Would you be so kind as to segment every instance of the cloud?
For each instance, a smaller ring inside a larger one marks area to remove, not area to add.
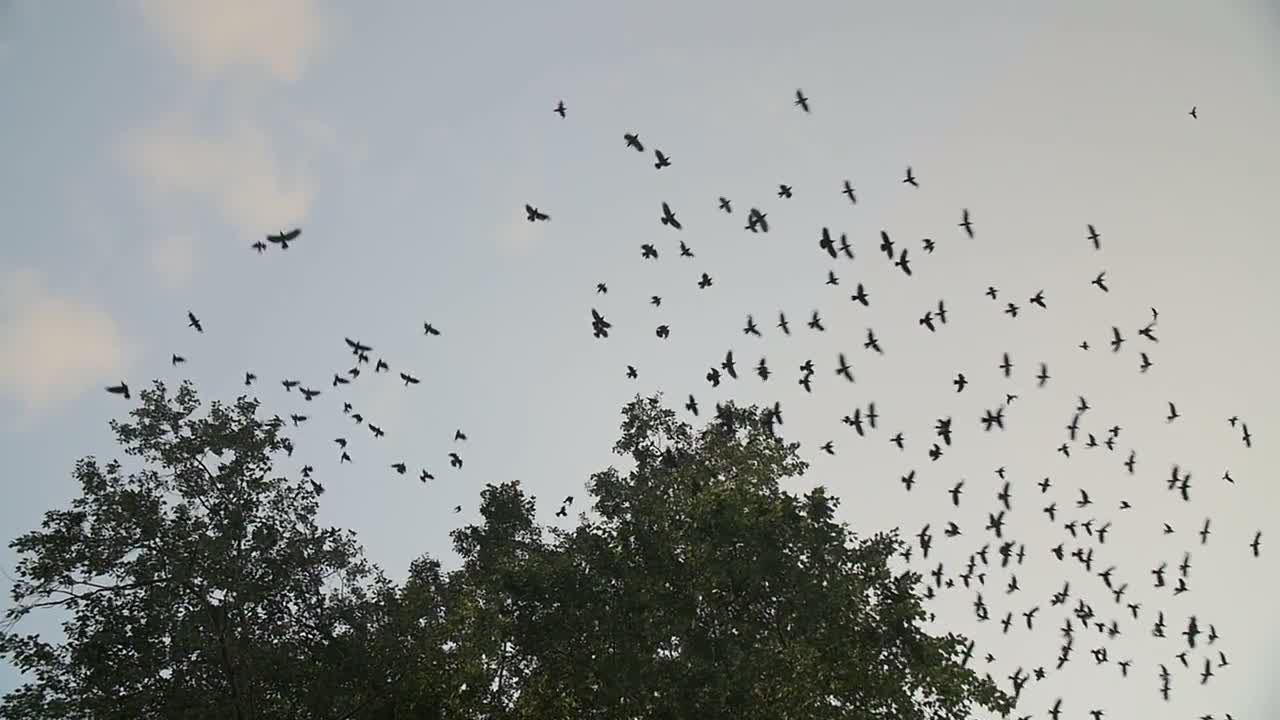
[[[138,8],[146,24],[154,31],[164,36],[175,55],[201,73],[214,74],[233,66],[259,66],[278,81],[297,81],[303,74],[307,64],[325,44],[332,26],[322,15],[315,0],[138,0]]]
[[[42,411],[74,397],[90,385],[119,381],[130,363],[131,354],[113,319],[102,308],[68,297],[60,297],[50,292],[39,275],[31,272],[14,272],[3,278],[3,293],[0,297],[0,389],[7,395],[17,396],[30,412]]]
[[[172,193],[212,197],[224,220],[238,229],[254,236],[301,221],[310,203],[312,192],[308,180],[297,176],[286,176],[279,166],[268,137],[258,129],[243,126],[223,137],[201,137],[171,122],[168,127],[157,127],[132,133],[121,146],[122,159],[143,191],[152,194],[154,201]]]
[[[167,235],[152,243],[148,257],[149,268],[160,277],[165,286],[171,289],[178,289],[186,286],[191,276],[194,263],[194,244],[190,235]]]

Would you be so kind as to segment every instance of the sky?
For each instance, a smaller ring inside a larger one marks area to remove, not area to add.
[[[978,640],[977,669],[999,678],[1055,661],[1062,614],[1047,601],[1067,578],[1104,618],[1124,621],[1104,666],[1088,656],[1104,640],[1080,630],[1071,664],[1026,688],[1019,713],[1039,717],[1061,695],[1067,719],[1104,707],[1110,717],[1277,717],[1280,621],[1264,608],[1280,588],[1273,436],[1280,430],[1276,308],[1274,199],[1280,191],[1280,9],[1272,2],[920,2],[482,3],[163,2],[62,3],[0,2],[0,219],[0,455],[0,531],[12,539],[73,498],[76,458],[117,455],[107,421],[130,407],[103,386],[193,379],[204,399],[234,400],[251,370],[267,412],[309,414],[287,467],[311,463],[325,487],[320,520],[356,530],[370,558],[398,578],[420,554],[450,558],[449,529],[475,520],[483,484],[520,479],[549,523],[559,502],[611,462],[623,402],[661,389],[668,400],[783,402],[786,435],[814,465],[790,490],[825,485],[842,498],[841,517],[861,534],[900,525],[907,537],[931,522],[936,555],[953,575],[990,535],[982,530],[1006,466],[1014,495],[1005,534],[1027,545],[1018,594],[1005,595],[1006,572],[992,567],[984,592],[993,621],[977,624],[966,592],[943,593],[936,625]],[[1114,524],[1094,563],[1113,566],[1142,611],[1136,623],[1081,566],[1051,557],[1067,518]],[[1204,686],[1174,658],[1188,614],[1215,625],[1231,664]],[[1079,395],[1089,399],[1084,433],[1122,425],[1115,452],[1075,445],[1069,459],[1057,453]],[[333,392],[329,378],[351,366],[344,336],[369,343],[393,370]],[[1187,550],[1194,556],[1187,594],[1152,588],[1149,570]],[[876,250],[882,228],[912,253],[914,276],[904,278]],[[822,226],[849,235],[856,259],[831,261],[816,246]],[[858,439],[838,418],[876,401],[882,428]],[[935,418],[954,416],[956,440],[938,463],[927,460]],[[744,376],[712,390],[702,375],[733,348]],[[296,225],[304,234],[287,252],[253,253],[249,244]],[[1000,634],[996,620],[1042,604],[1036,630]],[[1174,463],[1194,474],[1193,502],[1182,503],[1163,483]],[[982,433],[977,418],[1013,392],[1005,432]],[[345,399],[388,432],[377,441],[339,412]],[[327,391],[309,405],[278,385],[288,377]],[[943,298],[949,322],[930,334],[916,320]],[[1157,663],[1174,671],[1174,704],[1158,700]],[[428,486],[389,470],[397,460],[436,474]],[[768,212],[769,234],[744,232],[746,208]],[[614,324],[608,340],[591,337],[591,307]],[[461,471],[447,466],[457,428],[466,432]],[[804,359],[817,365],[812,395],[796,383]],[[836,353],[848,353],[857,382],[833,375]],[[1150,637],[1154,610],[1166,611],[1170,640]],[[685,225],[679,233],[657,222],[665,200]],[[354,464],[339,466],[333,437],[349,437]],[[777,375],[765,384],[747,371],[763,355]],[[1225,420],[1234,414],[1250,425],[1251,450]],[[867,327],[882,338],[884,357],[861,348]],[[1157,344],[1136,336],[1158,307]],[[1128,339],[1119,354],[1104,347],[1114,324]],[[945,490],[964,477],[966,495],[954,509]],[[794,323],[790,338],[772,328],[780,308]],[[849,302],[857,281],[869,289],[870,308]],[[972,211],[974,239],[956,227],[962,207]],[[550,214],[548,223],[526,222],[525,202]],[[803,327],[813,309],[822,311],[826,333]],[[1215,531],[1204,547],[1194,535],[1208,515]],[[1004,351],[1016,362],[1010,380],[995,368]],[[1053,379],[1038,390],[1032,375],[1046,361]],[[0,667],[0,692],[19,682],[12,668]],[[624,146],[625,132],[639,133],[646,156]],[[810,115],[791,104],[797,87],[811,99]],[[897,479],[914,468],[919,482],[908,495]],[[652,147],[671,156],[671,167],[654,170]],[[1251,558],[1247,543],[1261,529],[1263,557]],[[47,617],[22,624],[24,632],[56,628]],[[1076,510],[1077,488],[1087,488],[1096,504]],[[423,379],[407,389],[393,375],[403,369]],[[1084,237],[1091,222],[1103,236],[1099,252]],[[846,177],[858,191],[855,206],[839,193]],[[1139,459],[1132,477],[1120,466],[1130,448]],[[189,309],[204,322],[203,335],[185,327]],[[971,380],[963,395],[950,386],[957,371]],[[740,332],[752,313],[765,337]],[[641,260],[641,243],[658,247],[658,261]],[[4,549],[0,564],[11,575],[17,557]],[[1110,293],[1089,285],[1105,269]],[[1025,302],[1043,288],[1047,310]],[[1038,510],[1057,501],[1057,524]],[[1155,363],[1140,375],[1138,349]],[[920,187],[900,182],[910,164]],[[1165,423],[1168,400],[1183,416]],[[1114,663],[1134,660],[1128,680]],[[942,537],[948,519],[964,534]]]

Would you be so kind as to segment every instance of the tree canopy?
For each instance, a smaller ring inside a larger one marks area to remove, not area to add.
[[[394,583],[364,558],[353,534],[315,524],[319,484],[274,474],[271,458],[287,445],[282,422],[260,418],[256,400],[202,407],[189,383],[171,395],[160,382],[143,392],[129,422],[112,424],[124,453],[142,461],[139,471],[84,458],[74,469],[83,494],[11,544],[21,557],[0,653],[28,675],[28,683],[0,702],[0,715],[15,718],[513,718],[874,718],[959,720],[978,705],[1006,714],[1013,700],[961,663],[963,638],[926,634],[915,573],[892,571],[888,560],[902,545],[892,532],[861,539],[833,519],[838,501],[820,488],[800,497],[781,487],[806,469],[793,445],[775,436],[767,411],[725,405],[703,429],[684,423],[656,397],[635,399],[624,408],[621,438],[613,449],[632,461],[628,473],[609,467],[587,484],[591,507],[570,530],[538,523],[535,501],[515,482],[489,485],[482,491],[481,522],[451,533],[462,566],[447,572],[430,556],[415,561],[404,583]],[[62,611],[65,637],[55,641],[11,631],[24,616],[38,610]]]

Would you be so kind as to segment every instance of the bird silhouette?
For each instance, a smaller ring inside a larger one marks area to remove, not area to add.
[[[296,228],[287,232],[283,232],[272,234],[267,236],[267,241],[280,246],[282,250],[287,250],[290,242],[294,241],[301,235],[301,228]]]

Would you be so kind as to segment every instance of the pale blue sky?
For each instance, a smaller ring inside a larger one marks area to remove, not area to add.
[[[1056,695],[1067,695],[1065,718],[1104,706],[1110,717],[1275,717],[1280,624],[1265,609],[1276,594],[1280,547],[1272,438],[1280,424],[1275,377],[1274,199],[1280,191],[1280,12],[1266,2],[882,3],[407,3],[221,2],[0,3],[0,410],[5,414],[0,532],[8,541],[70,498],[75,458],[115,450],[105,421],[128,407],[101,386],[193,377],[205,399],[235,397],[245,370],[257,372],[268,410],[311,414],[291,465],[314,464],[326,486],[321,519],[357,530],[370,556],[397,578],[417,554],[448,555],[447,530],[472,519],[482,484],[520,478],[550,519],[558,501],[612,460],[619,406],[634,393],[665,389],[668,399],[783,401],[787,436],[802,441],[815,466],[795,490],[825,483],[844,498],[843,514],[858,529],[933,524],[937,554],[955,571],[980,543],[1002,464],[1016,484],[1008,532],[1029,547],[1012,604],[995,569],[984,592],[994,618],[1043,605],[1036,633],[973,624],[969,593],[939,601],[938,612],[996,656],[994,676],[1054,662],[1060,617],[1047,601],[1066,576],[1105,619],[1128,617],[1097,580],[1047,554],[1066,535],[1038,510],[1053,499],[1069,518],[1076,486],[1090,489],[1099,520],[1115,522],[1097,563],[1117,566],[1144,615],[1108,646],[1113,662],[1095,667],[1096,633],[1081,635],[1067,670],[1028,686],[1020,713],[1041,717]],[[1204,687],[1172,657],[1179,643],[1150,638],[1151,609],[1164,608],[1174,638],[1190,613],[1216,625],[1232,665]],[[342,336],[362,338],[393,366],[423,377],[420,387],[368,375],[341,393],[389,433],[377,442],[342,416],[328,379],[351,364]],[[1080,393],[1092,401],[1087,430],[1123,425],[1117,453],[1078,448],[1069,461],[1054,452]],[[765,355],[778,375],[763,386],[751,373],[713,393],[701,377],[731,346],[745,368]],[[1193,545],[1192,591],[1177,598],[1151,588],[1149,570]],[[858,259],[837,264],[841,287],[822,285],[828,263],[815,246],[821,226],[850,234]],[[883,413],[880,435],[857,442],[837,418],[872,399]],[[917,274],[903,279],[874,250],[882,227],[911,248]],[[1161,311],[1151,373],[1137,374],[1136,333],[1155,304]],[[957,443],[938,464],[924,459],[934,418],[955,416]],[[976,417],[1008,392],[1018,392],[1004,435],[977,433]],[[1173,500],[1161,483],[1174,462],[1195,473],[1192,505]],[[249,243],[297,224],[305,233],[287,253],[253,254]],[[661,172],[622,144],[628,130],[673,158]],[[915,323],[941,297],[950,304],[951,322],[932,336]],[[1114,324],[1131,338],[1122,354],[1074,349],[1085,337],[1100,346]],[[328,391],[308,406],[278,386],[290,376]],[[1159,703],[1155,671],[1161,661],[1175,671],[1175,704]],[[743,233],[744,211],[754,205],[769,211],[770,235]],[[1024,307],[1015,321],[981,295],[990,283]],[[830,375],[836,351],[849,352],[859,383],[849,387]],[[386,467],[399,459],[437,474],[429,488]],[[607,342],[591,338],[589,308],[599,308],[616,328]],[[818,364],[815,393],[806,397],[794,381],[804,358]],[[468,432],[462,472],[446,462],[455,427]],[[1247,452],[1224,419],[1243,416],[1257,440]],[[888,355],[873,357],[860,348],[866,326],[880,334]],[[666,200],[686,225],[679,236],[656,222]],[[872,295],[872,308],[851,307],[848,286],[862,280]],[[355,465],[338,467],[332,437],[348,436]],[[798,326],[789,341],[770,330],[780,307]],[[811,309],[821,308],[829,331],[820,336],[801,327]],[[1038,393],[1029,377],[1042,359],[1055,378]],[[955,512],[944,491],[963,476],[968,494]],[[979,235],[968,241],[954,225],[969,207]],[[907,497],[896,478],[914,466],[921,484]],[[524,222],[525,201],[553,216],[545,225]],[[1216,520],[1208,547],[1193,538],[1205,514]],[[994,367],[1006,349],[1018,364],[1009,382]],[[766,331],[763,340],[739,332],[748,311]],[[846,176],[859,188],[856,208],[838,194]],[[811,116],[790,104],[797,86],[812,99]],[[1263,528],[1263,558],[1248,558],[1247,542]],[[1103,296],[1088,281],[1104,268],[1113,291]],[[1129,447],[1139,452],[1137,476],[1119,468]],[[1166,426],[1164,401],[1175,400],[1185,418]],[[1088,222],[1104,235],[1100,254],[1083,237]],[[949,390],[957,370],[973,381],[963,396]],[[1038,312],[1025,299],[1043,287],[1050,309]],[[205,322],[204,336],[185,328],[188,308]],[[658,244],[660,261],[641,262],[639,245]],[[1121,682],[1114,660],[1133,658],[1132,678]],[[916,168],[918,191],[898,182],[908,163]],[[966,532],[954,541],[940,537],[949,518]],[[733,218],[715,210],[720,194],[735,200]],[[837,456],[812,456],[826,439],[837,440]],[[1043,498],[1033,483],[1048,474],[1057,487]],[[906,454],[886,441],[899,428],[907,434]],[[698,257],[678,259],[675,240],[687,240]],[[920,237],[938,240],[937,254],[921,255]],[[792,201],[774,197],[778,182],[794,186]],[[704,293],[693,285],[705,270],[716,284]],[[670,341],[653,338],[657,323],[672,325]],[[191,361],[177,372],[167,362],[175,351]],[[17,681],[0,668],[0,692]],[[424,339],[423,320],[445,334]]]

